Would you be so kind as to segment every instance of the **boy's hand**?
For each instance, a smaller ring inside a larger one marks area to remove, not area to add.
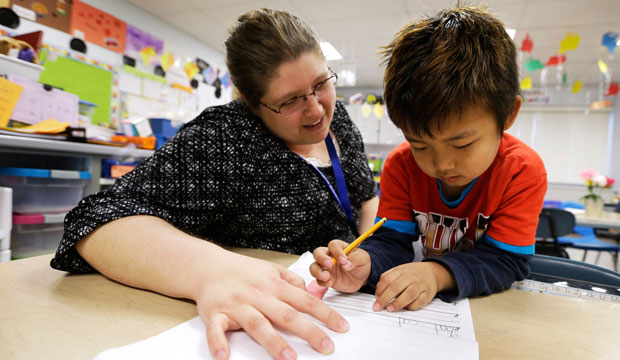
[[[365,283],[370,273],[371,265],[370,257],[366,251],[358,248],[352,251],[347,257],[344,252],[344,248],[349,244],[340,240],[331,240],[327,247],[320,247],[314,250],[313,254],[315,261],[310,267],[310,274],[317,279],[317,283],[321,286],[327,287],[331,287],[339,291],[348,292],[354,292],[360,289]],[[337,258],[337,264],[333,263],[332,257]]]
[[[431,301],[439,291],[451,289],[456,286],[452,274],[443,266],[435,262],[416,262],[401,265],[393,268],[382,274],[376,288],[376,301],[373,305],[373,310],[380,311],[385,307],[390,312],[399,310],[405,307],[411,310],[419,309]]]

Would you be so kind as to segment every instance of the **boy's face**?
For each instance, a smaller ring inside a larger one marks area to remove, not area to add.
[[[462,113],[460,117],[454,116],[449,118],[443,131],[433,130],[433,138],[427,136],[417,137],[404,133],[405,137],[409,143],[415,160],[420,168],[428,175],[439,180],[443,189],[455,191],[463,190],[476,178],[486,171],[492,163],[497,153],[501,139],[493,114],[484,108],[473,106]],[[513,123],[521,103],[521,99],[517,96],[515,113],[511,115],[507,122],[504,130],[508,129]]]

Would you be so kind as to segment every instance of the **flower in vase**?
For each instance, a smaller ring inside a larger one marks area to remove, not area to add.
[[[589,199],[595,201],[603,199],[597,192],[602,189],[609,188],[615,183],[615,180],[596,171],[597,170],[589,169],[581,172],[581,176],[585,181],[588,190],[588,194],[587,194],[582,198],[586,200]]]

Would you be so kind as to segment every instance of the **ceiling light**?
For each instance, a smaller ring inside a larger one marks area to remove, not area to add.
[[[335,49],[331,43],[327,42],[320,42],[320,46],[323,53],[327,60],[340,60],[343,58],[341,54]]]
[[[508,28],[506,28],[506,32],[507,32],[511,39],[514,39],[514,37],[516,33],[516,29]]]
[[[618,40],[616,44],[618,46],[620,46],[620,40]]]

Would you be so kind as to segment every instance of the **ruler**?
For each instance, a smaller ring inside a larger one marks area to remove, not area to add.
[[[572,297],[596,301],[600,301],[616,303],[620,304],[620,296],[605,293],[605,292],[589,290],[543,282],[526,279],[525,280],[517,281],[512,284],[512,288],[522,290],[541,293]]]

